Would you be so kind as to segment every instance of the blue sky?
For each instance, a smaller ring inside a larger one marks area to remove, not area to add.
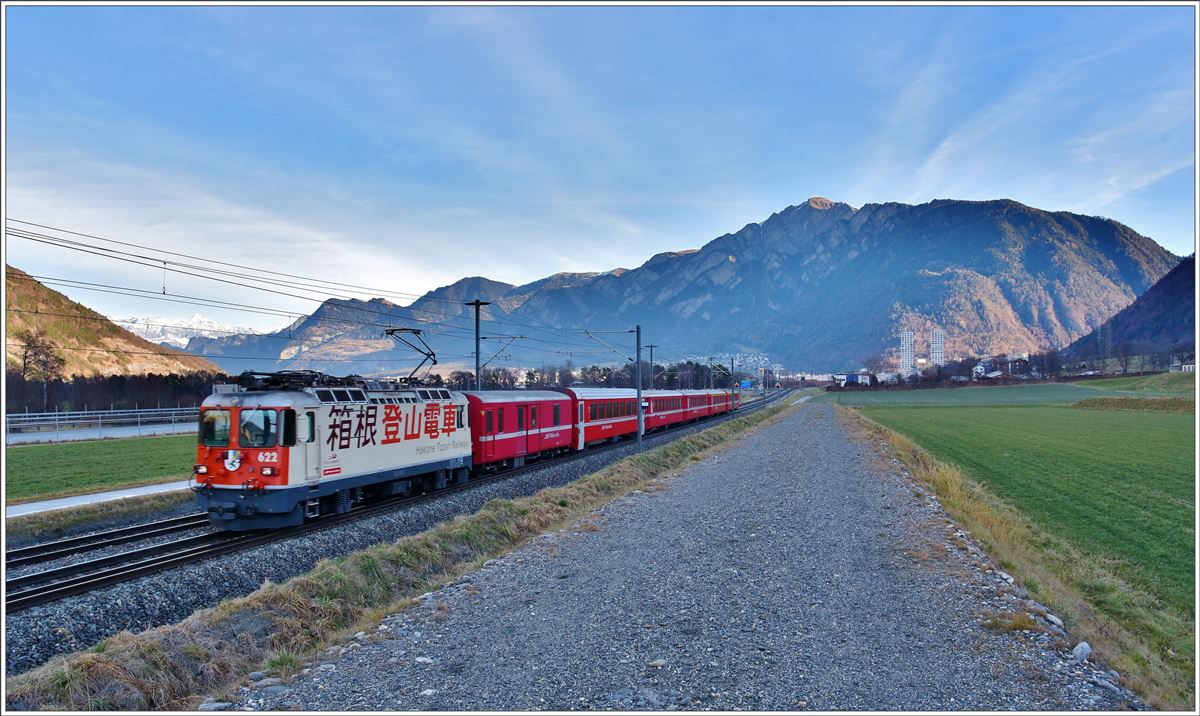
[[[416,294],[473,274],[518,284],[556,272],[635,267],[657,252],[695,247],[816,194],[851,203],[1009,197],[1040,208],[1112,216],[1182,255],[1194,251],[1193,8],[499,8],[86,8],[9,6],[7,12],[7,216],[235,262]],[[33,273],[157,289],[162,273],[8,238],[8,262]],[[186,315],[193,308],[68,289],[69,296],[110,315]],[[228,290],[200,280],[170,277],[168,289],[311,312],[313,303]],[[204,310],[229,324],[275,327],[280,320]]]

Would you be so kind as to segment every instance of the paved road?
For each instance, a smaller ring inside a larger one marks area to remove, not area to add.
[[[542,538],[423,600],[421,606],[386,618],[379,629],[283,688],[248,690],[234,707],[350,710],[527,709],[914,710],[1115,708],[1125,700],[1115,689],[1090,682],[1099,671],[1050,646],[1048,635],[991,630],[979,624],[978,613],[1016,604],[1001,578],[976,569],[967,551],[946,550],[952,533],[935,502],[916,492],[873,442],[849,435],[829,405],[810,404],[667,482],[664,489],[615,501],[595,515],[592,525]]]
[[[93,428],[87,428],[21,432],[6,432],[6,445],[17,445],[80,441],[192,433],[197,430],[196,422],[182,422],[173,424],[155,424]]]
[[[88,494],[42,501],[6,506],[5,511],[5,517],[10,518],[33,513],[119,499],[134,496],[186,489],[190,486],[190,480],[178,481],[112,491]]]

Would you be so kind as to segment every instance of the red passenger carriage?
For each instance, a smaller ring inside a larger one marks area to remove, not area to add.
[[[563,393],[548,391],[464,391],[468,406],[468,421],[472,438],[472,462],[475,466],[497,467],[503,465],[522,465],[526,459],[570,448],[572,444],[574,401]]]

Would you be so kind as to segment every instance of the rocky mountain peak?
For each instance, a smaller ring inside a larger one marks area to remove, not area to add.
[[[807,201],[808,206],[814,209],[823,210],[827,210],[833,208],[837,203],[827,198],[819,196],[812,196]]]

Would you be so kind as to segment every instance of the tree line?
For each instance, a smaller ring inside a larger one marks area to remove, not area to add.
[[[236,377],[220,373],[122,375],[66,378],[62,373],[64,361],[40,332],[23,332],[15,335],[19,344],[19,359],[6,367],[6,409],[9,413],[123,409],[196,406],[211,392],[213,384],[236,382]],[[560,365],[518,370],[505,367],[486,368],[481,371],[481,389],[492,390],[567,388],[572,386],[630,388],[636,387],[636,365],[632,362],[618,367],[589,365],[578,369],[568,362]],[[673,389],[731,388],[743,379],[757,377],[745,372],[732,373],[729,366],[703,364],[691,361],[666,364],[642,362],[642,388]],[[475,389],[474,372],[458,370],[444,375],[432,372],[424,382],[428,385],[458,390]]]

